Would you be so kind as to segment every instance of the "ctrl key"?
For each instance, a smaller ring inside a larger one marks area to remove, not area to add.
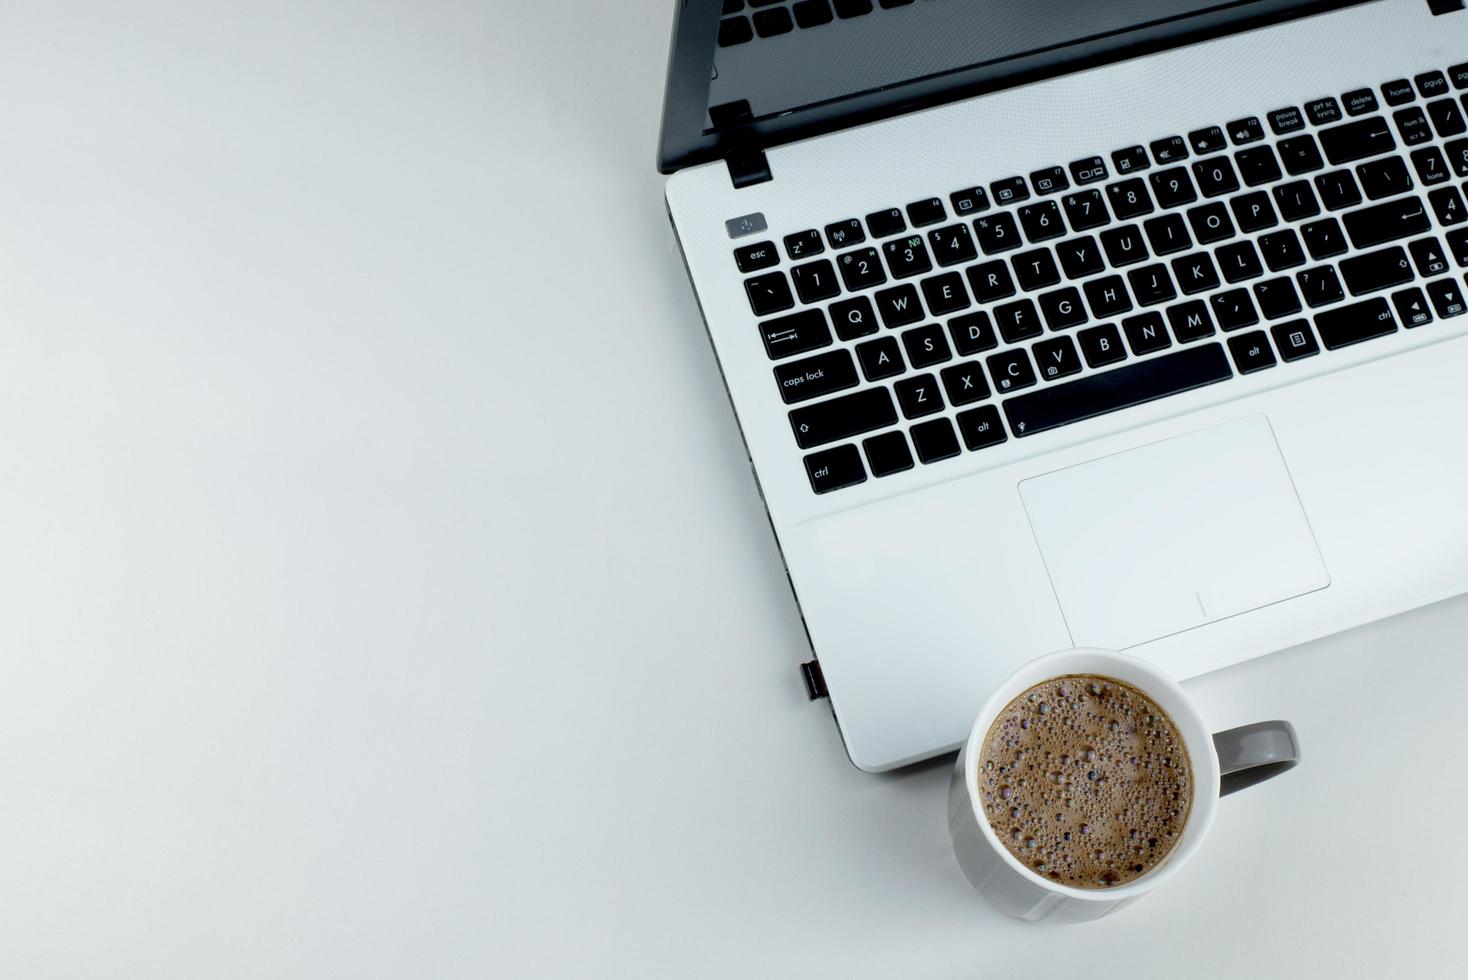
[[[856,445],[844,445],[805,456],[804,462],[813,489],[816,494],[824,494],[865,482],[867,477]]]

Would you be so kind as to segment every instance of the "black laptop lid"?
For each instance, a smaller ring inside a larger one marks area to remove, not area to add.
[[[659,162],[663,171],[837,129],[865,121],[1122,58],[1349,4],[1360,0],[924,0],[681,0],[675,22]]]

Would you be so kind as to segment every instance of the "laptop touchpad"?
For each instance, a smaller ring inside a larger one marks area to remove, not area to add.
[[[1019,490],[1075,644],[1120,650],[1326,587],[1330,578],[1269,422],[1264,416],[1254,416],[1022,481]]]

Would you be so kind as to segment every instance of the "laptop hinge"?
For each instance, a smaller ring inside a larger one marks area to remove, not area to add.
[[[1468,0],[1428,0],[1428,4],[1431,11],[1434,15],[1440,15],[1455,11],[1462,11],[1468,8]]]
[[[730,152],[726,160],[733,186],[738,189],[770,181],[773,179],[765,152],[757,147],[747,147]]]
[[[802,664],[801,671],[810,701],[828,698],[829,694],[821,668],[817,659]]]
[[[745,99],[709,107],[710,118],[715,128],[734,132],[731,146],[725,158],[734,188],[739,189],[773,180],[767,158],[764,151],[748,131],[738,129],[753,122],[754,118],[750,103]]]

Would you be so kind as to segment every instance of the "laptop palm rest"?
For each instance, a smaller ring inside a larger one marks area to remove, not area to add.
[[[1253,416],[1021,481],[1019,491],[1075,645],[1123,649],[1327,587],[1331,580],[1269,421],[1264,416]]]

